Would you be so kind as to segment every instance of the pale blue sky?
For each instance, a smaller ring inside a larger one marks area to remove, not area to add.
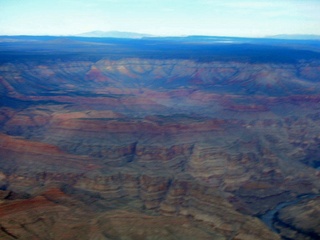
[[[205,35],[228,36],[252,36],[259,37],[278,34],[320,34],[320,0],[209,0],[52,0],[0,0],[0,35],[32,34],[37,35],[63,35],[76,34],[95,30],[108,31],[114,30],[146,33],[158,35]]]

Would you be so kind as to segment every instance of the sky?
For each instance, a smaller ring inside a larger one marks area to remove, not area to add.
[[[256,37],[261,37],[282,34],[311,34],[320,35],[320,0],[209,0],[0,0],[0,35],[73,35],[97,30],[102,31],[125,31],[151,34],[159,36],[174,36],[197,35]]]

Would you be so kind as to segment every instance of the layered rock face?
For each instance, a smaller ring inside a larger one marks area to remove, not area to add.
[[[319,235],[317,227],[313,222],[317,209],[314,200],[283,208],[277,215],[277,232],[273,232],[258,218],[282,202],[291,201],[301,195],[319,194],[320,186],[319,180],[320,110],[319,61],[288,63],[246,63],[242,61],[218,61],[202,62],[194,60],[174,59],[131,58],[111,59],[103,57],[93,60],[81,57],[73,60],[54,59],[6,61],[0,67],[0,78],[2,98],[0,121],[0,217],[0,239],[245,239],[279,239],[283,236],[293,239],[303,236],[307,239],[316,239]],[[308,208],[313,214],[299,214]]]
[[[281,233],[285,237],[295,239],[311,239],[316,238],[320,235],[319,204],[320,198],[319,197],[309,200],[304,200],[295,205],[286,207],[281,210],[277,216],[276,227]]]

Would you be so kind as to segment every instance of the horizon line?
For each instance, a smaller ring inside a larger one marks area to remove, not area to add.
[[[155,38],[177,38],[198,37],[202,37],[233,38],[237,38],[260,39],[266,39],[270,38],[273,39],[296,40],[320,40],[320,35],[316,34],[280,34],[261,36],[237,36],[215,35],[198,34],[182,35],[156,35],[144,33],[124,31],[120,31],[116,30],[108,31],[93,30],[93,31],[75,34],[0,34],[0,37],[68,37],[91,38],[115,38],[132,39]],[[107,34],[110,33],[129,34],[133,34],[142,35],[136,37],[114,36],[85,36],[85,34],[96,33],[103,33]]]

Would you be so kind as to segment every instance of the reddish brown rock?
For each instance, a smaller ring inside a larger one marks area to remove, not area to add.
[[[273,233],[255,216],[263,214],[284,201],[290,201],[302,194],[315,194],[319,192],[318,149],[320,143],[319,112],[319,87],[317,83],[306,82],[304,78],[316,81],[318,66],[306,66],[302,63],[290,64],[246,63],[234,61],[222,61],[202,62],[178,59],[158,59],[118,58],[114,60],[101,59],[93,61],[55,61],[6,63],[0,66],[1,76],[1,90],[6,101],[0,109],[0,200],[0,239],[111,239],[116,238],[145,239],[157,236],[166,239],[280,239],[280,235]],[[300,206],[281,212],[282,219],[293,221],[295,226],[306,229],[299,217],[293,217],[290,212],[300,212],[306,208]],[[310,213],[317,210],[315,204],[307,204]],[[315,219],[302,214],[304,221],[311,222]],[[298,68],[302,75],[297,77]]]

